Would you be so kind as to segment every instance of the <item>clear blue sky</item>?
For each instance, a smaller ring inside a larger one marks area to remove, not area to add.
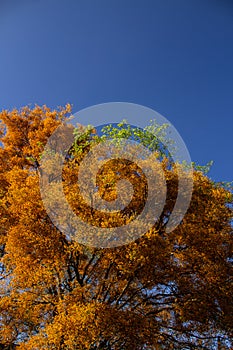
[[[177,129],[183,138],[190,152],[192,160],[202,165],[211,160],[215,162],[209,176],[218,181],[231,181],[233,177],[232,143],[233,127],[233,1],[226,0],[91,0],[0,0],[0,109],[10,109],[30,104],[46,104],[52,108],[70,102],[74,112],[94,104],[113,101],[121,101],[137,103],[154,109],[167,118]]]

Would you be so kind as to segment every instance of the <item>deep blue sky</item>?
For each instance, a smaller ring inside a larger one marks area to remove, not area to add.
[[[183,138],[190,152],[192,160],[202,165],[211,160],[215,161],[209,176],[218,181],[231,181],[233,177],[232,142],[233,128],[233,2],[229,0],[97,0],[0,0],[0,109],[10,109],[30,104],[46,104],[52,108],[70,102],[74,112],[94,104],[113,101],[121,101],[137,103],[154,109],[167,118],[177,129]]]

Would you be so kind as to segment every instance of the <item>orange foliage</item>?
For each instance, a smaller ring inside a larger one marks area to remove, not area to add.
[[[172,233],[166,234],[166,219],[172,211],[177,193],[177,177],[175,171],[163,166],[167,187],[167,201],[161,217],[147,233],[135,241],[123,246],[109,249],[91,248],[69,239],[52,224],[41,200],[39,184],[40,172],[40,157],[47,139],[61,122],[65,121],[72,108],[68,105],[63,109],[52,111],[47,106],[1,112],[0,185],[0,233],[1,257],[0,343],[4,346],[18,344],[20,350],[65,349],[133,349],[183,349],[200,348],[214,349],[212,339],[230,338],[232,334],[233,314],[231,294],[232,212],[230,208],[232,197],[230,192],[215,184],[200,172],[194,172],[194,189],[189,209],[181,223]],[[67,199],[75,212],[93,223],[106,220],[92,214],[82,201],[77,185],[77,176],[80,161],[86,151],[84,147],[81,154],[75,153],[73,158],[64,165],[64,189]],[[105,199],[110,200],[116,198],[116,168],[125,166],[109,162],[99,175],[100,192]],[[137,184],[138,178],[131,176],[135,194],[134,201],[126,218],[124,213],[113,218],[112,225],[122,224],[141,211],[139,198],[143,197],[144,187]],[[133,164],[128,164],[123,177],[132,174]],[[112,187],[105,187],[106,177],[108,183],[113,183]]]

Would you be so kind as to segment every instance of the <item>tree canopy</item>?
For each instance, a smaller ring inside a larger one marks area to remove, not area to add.
[[[40,193],[41,165],[41,156],[48,139],[60,124],[67,121],[72,108],[68,105],[53,111],[45,106],[0,112],[0,137],[0,245],[1,249],[0,312],[0,346],[5,349],[15,346],[20,350],[65,349],[97,350],[190,349],[230,349],[233,323],[232,288],[232,192],[219,184],[215,183],[198,168],[193,173],[193,192],[188,211],[179,225],[170,233],[166,233],[166,226],[175,204],[178,188],[177,168],[156,139],[150,137],[150,132],[140,134],[140,130],[126,127],[122,124],[105,128],[100,136],[94,128],[87,128],[87,132],[80,137],[77,128],[75,141],[68,154],[63,170],[63,183],[64,193],[74,213],[93,225],[108,227],[122,226],[131,221],[142,211],[147,188],[147,181],[142,172],[133,162],[114,159],[106,163],[98,174],[98,190],[103,198],[110,202],[117,197],[117,181],[123,178],[129,178],[134,192],[132,201],[124,209],[112,216],[105,212],[101,214],[87,206],[78,187],[77,178],[83,158],[93,146],[109,137],[117,141],[124,134],[144,143],[161,164],[167,188],[165,205],[160,216],[149,230],[135,240],[110,248],[81,244],[79,238],[85,233],[80,231],[69,237],[52,222],[44,206]],[[152,157],[149,161],[152,167],[156,165]],[[56,188],[54,188],[54,201],[56,201]]]

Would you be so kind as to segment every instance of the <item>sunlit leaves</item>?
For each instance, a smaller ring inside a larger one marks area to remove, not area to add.
[[[39,187],[41,154],[48,138],[60,123],[65,120],[70,111],[70,105],[65,108],[53,111],[46,107],[24,108],[20,111],[2,111],[0,129],[1,142],[0,155],[0,241],[1,246],[0,313],[0,342],[5,346],[18,343],[20,349],[79,349],[83,350],[132,349],[216,349],[217,339],[220,346],[231,347],[230,338],[232,334],[232,225],[232,193],[220,184],[215,184],[198,169],[194,173],[194,190],[189,209],[180,225],[168,235],[165,230],[166,223],[173,210],[178,188],[177,169],[160,147],[158,140],[151,138],[150,129],[145,134],[139,129],[131,129],[123,123],[116,127],[110,127],[99,137],[93,128],[89,127],[80,139],[77,129],[75,142],[69,153],[63,171],[63,184],[66,197],[74,212],[93,223],[105,226],[124,223],[133,219],[141,210],[146,196],[147,184],[140,169],[131,162],[109,161],[101,169],[96,180],[100,196],[110,202],[117,197],[117,181],[123,178],[131,181],[134,194],[133,204],[110,220],[106,213],[102,217],[90,210],[81,196],[77,183],[77,178],[81,161],[86,153],[93,146],[110,136],[118,140],[125,136],[140,140],[154,152],[153,159],[161,161],[161,170],[166,178],[167,192],[166,203],[161,216],[150,230],[140,238],[127,245],[110,249],[101,249],[86,247],[67,237],[54,226],[47,214],[42,201]],[[165,126],[158,131],[158,135],[163,136]],[[52,200],[57,201],[55,186]],[[75,233],[83,236],[84,231]],[[123,190],[122,202],[125,194]]]

